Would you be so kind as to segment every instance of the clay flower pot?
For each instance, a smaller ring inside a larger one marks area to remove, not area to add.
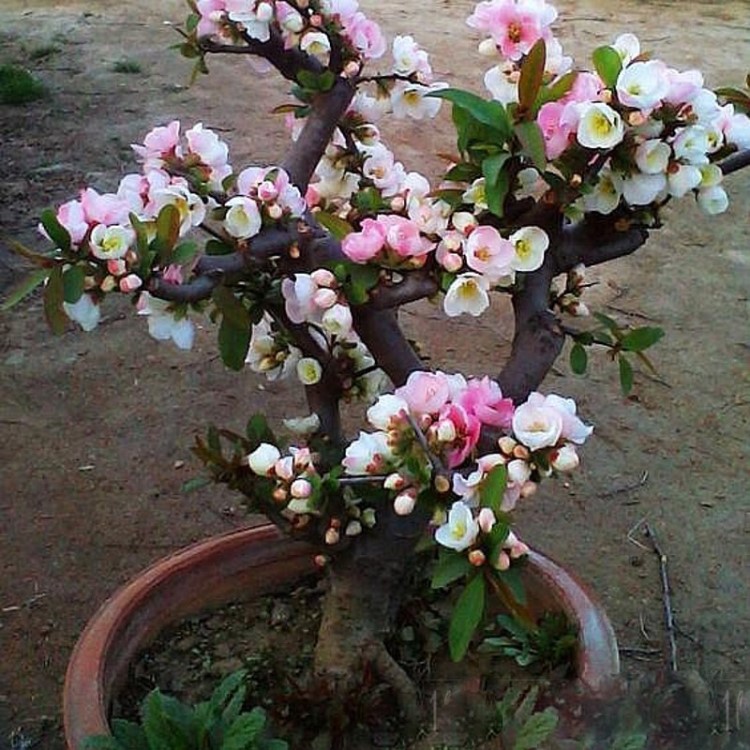
[[[126,678],[129,664],[139,651],[150,643],[165,626],[191,614],[235,600],[262,595],[314,570],[312,547],[289,541],[272,526],[262,526],[230,532],[195,544],[157,562],[128,583],[107,600],[89,622],[74,649],[66,675],[63,702],[65,734],[69,750],[81,750],[85,737],[108,732],[108,712],[112,699]],[[531,602],[542,610],[562,609],[579,630],[579,646],[576,666],[578,678],[585,688],[596,694],[602,694],[615,684],[619,668],[617,645],[609,619],[580,582],[558,565],[537,552],[531,552],[525,569]]]

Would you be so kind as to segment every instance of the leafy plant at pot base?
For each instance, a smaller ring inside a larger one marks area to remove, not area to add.
[[[119,719],[112,721],[112,734],[88,738],[85,744],[86,750],[289,750],[286,741],[269,737],[265,711],[257,707],[248,712],[243,710],[246,692],[244,681],[248,673],[241,670],[227,676],[215,690],[209,700],[192,707],[155,689],[143,700],[141,724]]]
[[[152,336],[189,349],[195,337],[194,319],[205,314],[216,325],[219,351],[228,368],[249,368],[273,380],[296,374],[305,388],[310,413],[286,424],[292,438],[283,440],[255,417],[244,435],[214,428],[195,447],[214,478],[239,490],[288,535],[314,543],[329,582],[315,658],[316,670],[338,696],[356,691],[362,673],[376,674],[397,692],[408,732],[419,724],[420,708],[415,687],[384,647],[417,546],[426,536],[445,549],[451,574],[463,587],[448,631],[452,657],[462,658],[486,614],[489,596],[499,596],[516,615],[529,620],[514,591],[512,571],[529,550],[511,528],[516,505],[528,501],[543,479],[577,469],[579,448],[593,432],[570,399],[537,391],[570,337],[575,341],[573,369],[584,370],[586,345],[608,346],[619,363],[623,390],[632,388],[634,362],[662,335],[653,328],[628,331],[600,316],[601,331],[578,330],[574,319],[584,313],[585,269],[633,254],[660,228],[670,202],[691,195],[709,215],[721,214],[729,203],[722,179],[750,164],[750,98],[742,89],[709,90],[698,70],[679,71],[644,53],[636,36],[624,34],[594,52],[592,69],[576,69],[552,31],[558,12],[544,0],[491,0],[479,3],[468,20],[493,66],[484,77],[491,99],[435,81],[427,54],[410,35],[393,39],[391,62],[376,63],[389,49],[380,28],[350,0],[191,1],[180,49],[202,75],[212,54],[256,57],[289,82],[293,100],[279,110],[287,115],[294,142],[275,166],[232,168],[227,144],[200,123],[184,131],[178,121],[153,129],[135,149],[144,169],[123,178],[115,194],[91,189],[40,218],[51,249],[46,254],[16,246],[37,268],[4,302],[7,308],[44,283],[44,312],[54,332],[62,333],[71,318],[87,331],[97,326],[108,293],[132,294]],[[493,295],[508,295],[515,314],[510,357],[493,379],[429,371],[398,325],[397,310],[411,301],[441,296],[446,316],[486,314]],[[422,120],[434,116],[444,102],[451,106],[457,150],[438,183],[407,169],[384,144],[388,117]],[[351,441],[343,432],[341,407],[356,399],[366,400],[368,428]]]

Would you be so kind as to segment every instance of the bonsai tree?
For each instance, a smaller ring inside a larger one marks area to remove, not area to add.
[[[96,327],[104,297],[114,292],[132,295],[151,335],[189,349],[198,315],[215,322],[221,358],[234,371],[248,367],[270,379],[297,377],[305,388],[310,413],[286,422],[286,438],[260,414],[251,416],[244,434],[212,427],[194,448],[214,479],[236,489],[285,533],[314,544],[329,581],[315,657],[315,670],[340,696],[356,688],[364,663],[394,689],[409,726],[420,716],[415,686],[385,648],[420,541],[430,537],[439,549],[432,584],[462,586],[450,624],[449,645],[453,659],[462,658],[484,613],[487,591],[495,594],[520,618],[528,616],[514,596],[514,567],[529,549],[512,531],[512,513],[544,478],[576,470],[579,448],[592,431],[569,398],[537,391],[569,339],[572,370],[585,372],[588,346],[606,347],[618,361],[623,391],[632,387],[632,357],[650,366],[644,352],[663,335],[657,327],[624,329],[603,314],[586,323],[585,269],[635,253],[660,225],[663,207],[674,199],[692,197],[711,216],[727,209],[723,176],[750,164],[750,97],[740,89],[708,90],[699,71],[678,71],[643,51],[636,36],[625,34],[594,52],[591,70],[577,69],[552,32],[557,13],[545,0],[491,0],[479,3],[467,21],[491,65],[483,77],[490,98],[434,81],[428,55],[411,36],[396,36],[391,45],[352,0],[192,0],[180,50],[202,74],[212,54],[247,56],[260,68],[273,68],[289,83],[293,100],[282,107],[293,141],[276,165],[232,167],[226,143],[200,124],[184,129],[178,121],[153,129],[135,149],[143,170],[122,178],[116,194],[84,189],[78,198],[42,215],[42,229],[53,248],[44,255],[18,248],[39,267],[8,299],[9,306],[44,282],[44,309],[53,331],[61,332],[70,318],[87,331]],[[497,372],[479,379],[429,370],[399,325],[399,307],[424,298],[440,300],[446,316],[485,314],[492,295],[509,295],[514,315],[512,352]],[[422,127],[444,105],[451,106],[457,146],[437,182],[405,167],[387,147],[382,129],[398,118]],[[342,403],[365,402],[368,428],[353,439],[342,428]]]

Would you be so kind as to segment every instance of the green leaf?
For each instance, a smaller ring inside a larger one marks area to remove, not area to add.
[[[573,373],[577,375],[582,375],[586,373],[588,362],[588,355],[584,346],[580,342],[575,342],[571,348],[570,357],[570,366]]]
[[[230,318],[223,317],[219,328],[218,337],[219,350],[223,363],[232,370],[238,371],[243,369],[249,348],[251,336],[251,327],[248,321],[247,327],[239,327],[234,325]]]
[[[76,265],[69,268],[63,272],[63,287],[64,301],[71,304],[78,302],[84,292],[85,276],[85,270],[80,266]]]
[[[215,256],[226,255],[234,252],[234,248],[230,245],[218,240],[212,239],[207,242],[205,248],[206,254]]]
[[[351,224],[343,219],[328,212],[322,211],[315,212],[315,218],[323,227],[327,229],[334,238],[340,240],[355,230]]]
[[[176,245],[172,258],[172,263],[179,265],[186,265],[192,262],[199,252],[199,247],[197,243],[192,241],[186,241]]]
[[[498,519],[502,515],[501,506],[507,483],[507,467],[503,464],[497,464],[489,473],[482,484],[480,492],[480,503],[482,507],[489,507]]]
[[[260,741],[259,750],[288,750],[289,746],[287,742],[283,740],[279,739],[269,739]]]
[[[241,300],[237,298],[233,292],[226,286],[218,285],[214,290],[212,294],[212,300],[222,315],[223,319],[236,328],[243,329],[248,329],[250,326],[250,318],[247,310]]]
[[[266,725],[266,715],[262,708],[256,707],[251,712],[241,714],[228,728],[221,746],[221,750],[253,750]]]
[[[71,238],[69,232],[65,228],[58,220],[55,212],[51,209],[46,209],[41,213],[40,220],[47,234],[56,246],[64,252],[69,252],[71,248]]]
[[[245,682],[248,673],[247,670],[240,669],[226,676],[218,686],[214,690],[210,698],[209,703],[212,709],[216,711],[223,711],[236,693],[245,687]]]
[[[365,265],[352,263],[348,267],[348,276],[344,290],[348,300],[353,305],[360,305],[367,302],[370,290],[376,286],[380,278],[380,270],[377,266],[366,264]]]
[[[647,735],[639,733],[631,734],[630,733],[626,735],[618,735],[615,739],[610,750],[645,750],[647,739]]]
[[[510,182],[508,172],[504,168],[511,154],[506,151],[486,157],[482,162],[482,173],[485,179],[485,195],[489,210],[498,217],[502,218],[504,211],[504,204],[508,191]]]
[[[455,662],[460,661],[465,654],[475,631],[482,619],[485,603],[485,580],[482,574],[478,573],[469,582],[461,594],[453,611],[449,627],[449,646],[451,658]]]
[[[545,171],[547,163],[544,140],[540,127],[535,121],[517,123],[514,129],[516,135],[521,145],[523,153],[529,157],[536,168],[541,172]]]
[[[527,598],[521,572],[522,564],[519,566],[518,561],[514,561],[513,565],[505,571],[495,571],[495,575],[506,587],[517,603],[521,605],[526,605]]]
[[[619,324],[615,320],[608,316],[602,313],[594,312],[593,315],[594,318],[608,329],[613,332],[620,330]]]
[[[196,30],[199,24],[200,20],[200,15],[196,13],[191,13],[188,17],[186,21],[186,30],[190,33]]]
[[[441,553],[433,571],[431,583],[431,588],[436,589],[442,588],[469,573],[473,568],[466,555],[458,552],[446,550],[441,550]]]
[[[486,100],[468,91],[449,88],[430,92],[427,96],[432,96],[450,101],[454,106],[454,113],[457,108],[466,112],[475,120],[491,128],[499,133],[503,143],[508,138],[511,132],[510,121],[504,106],[500,102],[493,100]]]
[[[273,432],[269,426],[266,418],[263,414],[257,413],[250,417],[246,426],[246,435],[254,450],[259,445],[264,442],[276,444],[277,441]]]
[[[149,750],[145,733],[142,727],[135,723],[121,719],[113,719],[111,722],[111,727],[114,738],[119,742],[118,747],[122,750]]]
[[[479,177],[481,173],[479,168],[474,164],[470,162],[462,162],[455,165],[445,173],[444,178],[446,180],[456,182],[466,182],[470,183]]]
[[[593,52],[593,60],[596,71],[607,88],[613,88],[622,69],[622,60],[617,50],[610,46],[600,46]]]
[[[631,392],[633,385],[633,370],[631,364],[624,356],[620,355],[618,359],[619,363],[619,375],[622,394],[626,396]]]
[[[297,80],[302,87],[309,91],[322,92],[329,91],[333,86],[335,82],[335,75],[332,71],[327,69],[320,73],[316,73],[302,69],[297,74]]]
[[[180,490],[182,493],[187,494],[202,488],[212,483],[212,479],[206,476],[196,476],[184,482],[181,486]]]
[[[534,108],[534,115],[546,103],[556,101],[560,99],[570,91],[576,80],[578,75],[578,71],[572,71],[560,77],[550,85],[546,87],[542,87],[538,95]]]
[[[541,712],[533,713],[526,722],[522,725],[517,734],[513,746],[513,750],[536,750],[551,737],[557,726],[559,718],[557,712],[553,707],[549,707]]]
[[[156,220],[156,235],[151,244],[153,249],[157,254],[161,263],[166,265],[172,262],[173,250],[178,240],[181,221],[179,211],[175,205],[167,204],[160,210]]]
[[[41,284],[48,278],[51,272],[46,269],[38,269],[31,272],[10,289],[6,298],[0,306],[0,311],[4,311],[9,310],[30,294]]]
[[[97,735],[86,737],[83,742],[83,750],[123,750],[123,749],[119,742],[113,737],[109,735]],[[149,750],[146,745],[143,750]]]
[[[44,293],[44,309],[45,317],[50,328],[55,335],[61,335],[65,330],[68,318],[63,309],[64,295],[63,273],[62,266],[58,265],[51,271]]]
[[[143,726],[150,750],[192,750],[193,716],[192,710],[171,696],[166,696],[156,689],[147,696],[143,704]]]
[[[659,341],[664,335],[663,329],[656,327],[641,327],[628,332],[622,339],[620,343],[623,351],[641,352],[647,349]]]
[[[543,81],[546,61],[546,44],[541,37],[528,53],[522,63],[518,85],[519,103],[519,109],[523,111],[525,117],[534,117],[533,109]]]

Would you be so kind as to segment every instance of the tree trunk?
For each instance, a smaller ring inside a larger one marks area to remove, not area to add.
[[[329,589],[325,597],[315,656],[315,673],[327,681],[336,697],[342,700],[361,687],[366,673],[373,672],[393,689],[401,709],[406,733],[417,730],[420,717],[416,686],[385,649],[384,640],[392,632],[413,563],[415,547],[425,530],[430,517],[430,512],[418,508],[410,515],[403,517],[396,515],[389,504],[378,512],[378,523],[364,534],[352,546],[333,561],[329,571]]]

